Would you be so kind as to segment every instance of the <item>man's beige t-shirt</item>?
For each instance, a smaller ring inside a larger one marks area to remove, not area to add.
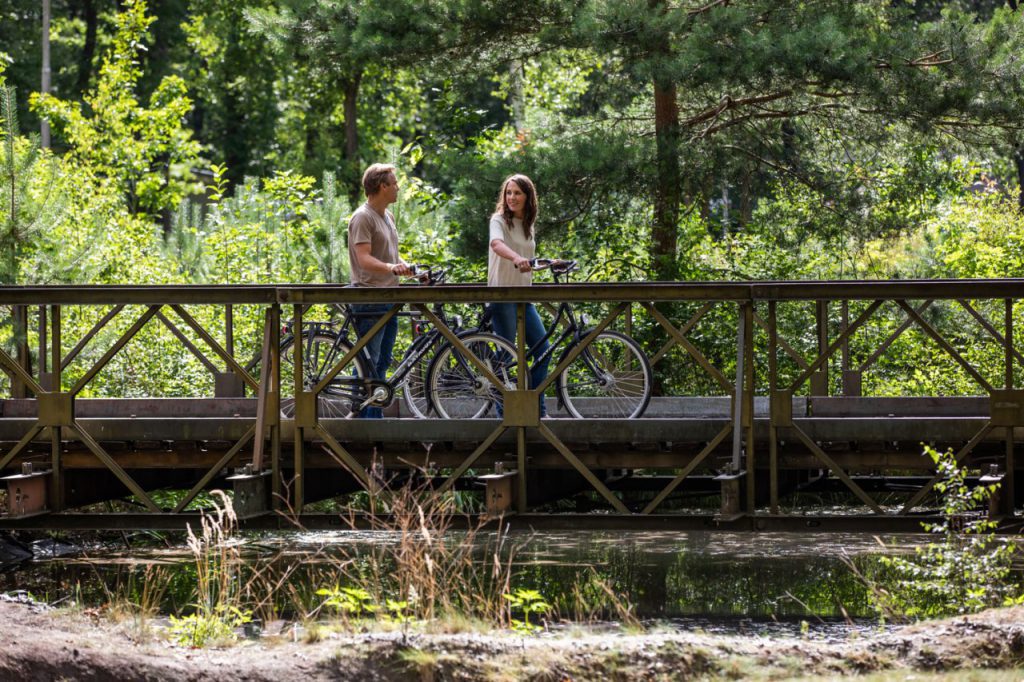
[[[359,244],[370,243],[370,255],[386,263],[396,263],[400,261],[398,254],[398,237],[393,218],[388,211],[383,217],[367,204],[363,203],[351,216],[348,227],[348,235],[350,274],[351,283],[355,285],[378,287],[399,285],[399,279],[396,275],[389,273],[365,272],[358,264],[355,246]]]
[[[495,239],[502,239],[507,246],[524,258],[531,259],[535,257],[535,240],[524,233],[521,219],[513,218],[513,228],[509,229],[502,215],[494,214],[490,219],[488,244]],[[528,286],[532,284],[532,272],[521,272],[517,270],[513,262],[497,255],[493,249],[489,249],[488,274],[488,286]]]

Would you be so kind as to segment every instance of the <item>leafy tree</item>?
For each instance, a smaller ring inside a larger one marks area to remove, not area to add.
[[[992,141],[1016,126],[1023,101],[1019,63],[1009,57],[1010,45],[1020,50],[1021,22],[1008,22],[1006,10],[997,11],[992,23],[977,23],[972,15],[950,11],[933,23],[921,23],[906,11],[887,2],[846,3],[837,1],[720,3],[672,5],[644,0],[610,3],[596,1],[585,3],[573,18],[572,43],[604,56],[605,101],[616,104],[601,111],[608,125],[623,125],[638,114],[645,122],[641,135],[653,135],[657,142],[642,172],[653,189],[651,204],[654,208],[651,257],[655,276],[672,276],[679,203],[697,200],[705,207],[720,182],[738,186],[745,193],[757,191],[758,177],[765,173],[785,176],[821,191],[829,187],[829,167],[808,166],[806,152],[830,137],[885,142],[890,124],[903,121],[937,140]],[[686,171],[678,180],[675,164],[681,161]],[[753,203],[746,199],[748,216]]]
[[[0,198],[0,282],[7,284],[44,283],[73,280],[80,271],[82,261],[93,241],[60,240],[61,227],[74,220],[74,197],[91,195],[79,191],[78,178],[67,172],[60,160],[47,151],[39,148],[38,137],[26,137],[19,135],[15,88],[4,85],[4,61],[0,54]],[[88,235],[89,220],[79,222],[79,230]]]
[[[200,149],[183,121],[191,106],[184,81],[175,75],[164,78],[151,96],[148,106],[141,106],[136,96],[137,85],[142,73],[137,54],[142,49],[147,29],[154,19],[147,15],[145,0],[126,0],[123,11],[117,15],[117,30],[111,49],[104,58],[96,86],[85,98],[86,110],[78,103],[48,95],[32,94],[31,105],[61,130],[70,147],[69,158],[80,168],[87,169],[123,193],[129,211],[151,213],[177,206],[187,191],[191,170]]]
[[[102,40],[103,15],[116,9],[115,0],[51,0],[51,92],[61,98],[76,99],[84,93],[94,73],[97,49]],[[6,0],[0,8],[0,43],[15,59],[9,71],[9,83],[20,93],[36,92],[40,87],[42,6],[40,0]],[[29,111],[27,98],[19,102],[18,116],[27,130],[39,130],[38,112]]]
[[[394,129],[388,118],[404,117],[407,106],[418,110],[425,99],[418,92],[389,103],[407,71],[431,73],[435,83],[447,87],[468,73],[485,74],[534,47],[532,36],[555,17],[564,15],[566,4],[544,0],[534,0],[516,7],[517,21],[509,23],[505,6],[490,2],[452,3],[435,0],[407,0],[381,5],[360,0],[286,0],[275,11],[252,11],[248,14],[259,31],[273,40],[293,64],[307,65],[311,114],[321,121],[329,119],[336,107],[331,93],[341,93],[340,114],[344,134],[343,179],[352,189],[351,198],[358,198],[358,175],[365,160],[362,148],[360,120],[377,123],[376,129]],[[379,106],[362,105],[362,99],[369,93]],[[385,145],[411,141],[407,138],[387,141]],[[374,113],[384,108],[385,114],[374,121]],[[325,144],[322,134],[314,139]],[[315,127],[317,119],[307,123]]]
[[[297,94],[289,92],[286,86],[285,66],[274,55],[264,39],[250,29],[244,13],[271,6],[269,1],[189,0],[189,15],[182,25],[184,39],[176,52],[177,60],[196,102],[189,118],[196,138],[212,149],[213,160],[224,165],[232,184],[241,182],[245,176],[269,174],[273,161],[285,161],[280,152],[276,135],[280,109],[289,109],[294,105]]]

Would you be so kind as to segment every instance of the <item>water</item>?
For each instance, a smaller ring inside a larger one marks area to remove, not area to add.
[[[499,538],[505,551],[514,550],[513,588],[536,589],[565,616],[589,621],[654,620],[692,629],[742,631],[746,627],[792,634],[809,631],[827,637],[847,627],[850,620],[873,621],[866,590],[850,568],[849,561],[870,572],[881,552],[908,551],[927,540],[926,536],[896,536],[880,539],[858,535],[739,534],[696,532],[565,532],[534,534],[513,534],[501,539],[493,533],[478,533],[473,542],[477,561],[489,559]],[[88,605],[104,604],[117,597],[157,600],[165,613],[188,608],[197,574],[192,556],[185,546],[127,548],[102,544],[74,554],[46,555],[44,546],[35,559],[0,574],[0,591],[24,590],[46,603],[74,601]],[[316,588],[343,583],[356,573],[373,582],[378,571],[386,577],[388,563],[368,559],[389,554],[401,540],[395,533],[343,531],[241,537],[239,546],[250,569],[246,581],[257,592],[272,594],[282,612],[316,608]],[[452,534],[451,544],[458,546],[461,534]]]

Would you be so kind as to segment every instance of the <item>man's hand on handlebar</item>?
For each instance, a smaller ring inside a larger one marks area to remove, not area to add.
[[[407,264],[403,262],[399,262],[392,265],[391,272],[398,276],[403,276],[407,277],[415,274],[412,268]]]
[[[422,264],[414,264],[409,266],[409,272],[408,277],[416,279],[420,284],[427,285],[434,285],[444,283],[446,278],[447,272],[444,268],[436,268]]]

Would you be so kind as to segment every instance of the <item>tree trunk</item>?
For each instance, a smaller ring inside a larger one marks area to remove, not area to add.
[[[361,195],[361,186],[357,179],[360,177],[359,168],[358,111],[358,95],[363,71],[357,71],[351,78],[343,80],[344,99],[343,108],[345,123],[345,156],[346,164],[349,168],[349,175],[356,179],[356,183],[350,183],[350,196],[356,203]]]
[[[675,280],[678,275],[677,259],[678,227],[682,195],[678,151],[680,131],[676,84],[668,77],[657,73],[653,77],[656,150],[656,171],[654,205],[654,216],[651,238],[651,266],[655,280]],[[656,34],[652,36],[651,60],[667,60],[672,52],[668,34]],[[665,0],[647,0],[652,11],[662,13],[666,11]]]
[[[1024,212],[1024,142],[1016,147],[1013,158],[1017,173],[1018,179],[1018,205],[1020,210]]]
[[[92,72],[92,66],[96,48],[98,19],[94,0],[81,0],[81,15],[85,23],[85,39],[79,56],[78,71],[75,89],[76,97],[87,90]]]
[[[674,280],[677,276],[677,262],[678,225],[681,200],[681,186],[678,153],[679,129],[679,116],[675,85],[655,81],[654,86],[656,148],[657,159],[651,249],[650,255],[654,277],[658,280]]]

